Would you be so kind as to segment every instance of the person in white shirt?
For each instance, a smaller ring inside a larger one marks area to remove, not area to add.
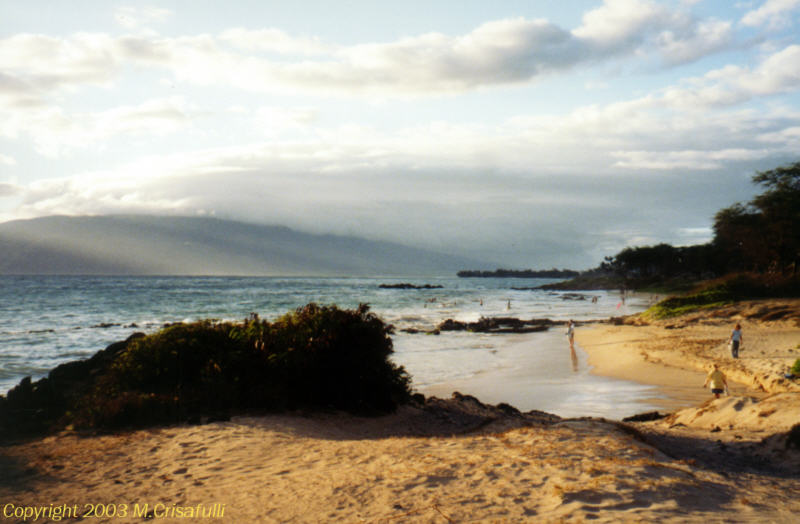
[[[738,356],[740,346],[743,340],[740,323],[737,323],[729,338],[729,342],[731,350],[732,357],[736,359]]]
[[[570,348],[574,348],[574,324],[572,320],[569,320],[567,327],[567,331],[566,334],[568,338],[570,346]]]

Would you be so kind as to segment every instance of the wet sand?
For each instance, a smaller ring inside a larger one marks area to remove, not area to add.
[[[535,409],[556,414],[563,417],[594,416],[617,420],[642,412],[656,410],[670,411],[699,404],[708,399],[708,392],[702,388],[706,373],[667,367],[648,362],[636,352],[619,352],[616,344],[625,342],[611,339],[598,343],[593,341],[591,333],[598,331],[598,324],[579,326],[575,350],[576,362],[572,360],[567,339],[559,328],[546,333],[515,335],[495,335],[502,341],[495,346],[507,362],[505,367],[486,371],[465,379],[429,386],[421,391],[427,395],[447,397],[454,391],[475,396],[486,402],[495,403],[506,402],[524,411]],[[754,390],[738,385],[733,388],[737,394],[759,394]],[[584,344],[592,350],[588,355],[584,348]]]

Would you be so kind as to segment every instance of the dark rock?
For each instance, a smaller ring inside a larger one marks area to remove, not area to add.
[[[499,410],[510,416],[520,416],[521,412],[516,408],[506,403],[501,403],[496,406]]]
[[[622,419],[623,422],[645,422],[658,420],[662,419],[666,417],[666,415],[661,414],[657,411],[652,411],[654,412],[649,412],[635,415],[628,417]]]
[[[786,448],[788,449],[792,448],[800,450],[800,423],[793,426],[787,434],[786,439]]]
[[[92,328],[103,329],[120,326],[120,324],[114,323],[102,323],[95,325],[91,326]]]
[[[69,362],[62,364],[51,370],[48,376],[32,383],[31,377],[26,377],[16,386],[10,390],[0,404],[0,435],[18,435],[43,432],[53,426],[64,414],[70,402],[88,392],[94,385],[95,377],[110,365],[116,355],[127,347],[130,342],[145,335],[141,333],[135,333],[124,341],[111,344],[88,359]]]
[[[466,432],[478,430],[496,421],[513,419],[524,424],[551,424],[561,421],[560,417],[550,414],[537,411],[522,413],[514,407],[507,404],[501,404],[494,406],[485,404],[473,396],[454,392],[451,399],[444,400],[436,397],[427,398],[422,408],[429,413],[453,427],[454,432]]]
[[[476,322],[463,322],[450,319],[445,320],[437,326],[437,331],[466,331],[482,333],[524,333],[546,331],[549,327],[561,323],[546,319],[533,319],[526,321],[517,318],[509,317],[503,317],[489,318],[483,317]]]
[[[378,288],[385,289],[441,289],[444,287],[440,285],[432,285],[428,284],[422,285],[416,285],[408,283],[401,283],[397,284],[381,284]]]
[[[587,300],[587,296],[582,294],[574,293],[567,293],[560,295],[561,299],[567,301],[565,300],[583,301]]]
[[[437,331],[462,331],[467,329],[467,324],[463,322],[452,320],[454,319],[447,319],[440,323],[437,328]]]
[[[464,395],[457,391],[452,393],[452,398],[461,402],[470,402],[482,408],[487,407],[475,397],[471,395]]]

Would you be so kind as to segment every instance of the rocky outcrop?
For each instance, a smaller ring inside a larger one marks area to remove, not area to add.
[[[441,289],[444,287],[440,285],[423,284],[425,285],[416,285],[409,283],[400,283],[396,284],[381,284],[378,288],[385,289],[400,289],[404,290],[411,289]]]
[[[449,428],[453,434],[466,433],[480,429],[494,423],[502,424],[509,423],[516,426],[553,424],[563,420],[556,415],[534,410],[527,412],[522,412],[510,405],[505,403],[494,405],[484,404],[474,396],[462,394],[456,391],[449,400],[432,397],[417,400],[417,406],[428,414],[433,416]],[[435,428],[441,424],[430,424]]]
[[[51,370],[48,376],[33,382],[31,377],[26,377],[16,386],[9,391],[5,397],[0,396],[0,431],[4,436],[45,432],[58,421],[73,402],[88,392],[95,384],[95,378],[104,372],[118,354],[126,348],[130,342],[145,335],[141,333],[135,333],[124,341],[114,343],[96,353],[89,359],[73,361],[62,364]]]
[[[525,333],[547,331],[551,326],[566,324],[562,321],[556,321],[548,319],[539,319],[523,320],[511,317],[504,317],[488,318],[484,317],[475,322],[464,322],[448,319],[438,325],[436,329],[437,332],[448,331],[464,331],[486,333]]]

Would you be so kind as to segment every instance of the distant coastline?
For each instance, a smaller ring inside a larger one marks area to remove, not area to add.
[[[458,271],[457,276],[463,278],[561,278],[565,279],[570,278],[574,278],[580,275],[579,271],[565,269],[535,270],[530,269],[522,270],[499,269],[492,271],[470,270]]]

